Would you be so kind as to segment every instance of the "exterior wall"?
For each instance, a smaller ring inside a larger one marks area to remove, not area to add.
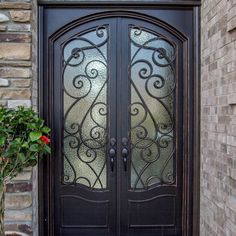
[[[201,52],[202,56],[201,79],[202,86],[201,109],[202,114],[201,121],[201,220],[201,236],[236,236],[236,0],[202,0],[202,16],[201,20],[202,26],[202,47]]]
[[[201,229],[201,236],[231,236],[236,235],[236,131],[236,4],[235,0],[202,0],[202,90],[201,147]],[[37,102],[37,32],[37,20],[36,0],[1,0],[0,5],[0,104],[12,107],[19,105],[36,106]],[[37,172],[28,169],[7,186],[6,213],[6,226],[7,230],[22,232],[28,235],[37,235],[37,183]]]
[[[16,0],[15,2],[11,0],[7,1],[3,0],[0,3],[0,103],[9,107],[14,107],[20,105],[31,106],[32,90],[32,63],[35,56],[32,58],[32,10],[32,4],[30,0]],[[5,217],[6,223],[6,230],[25,233],[24,235],[32,235],[33,209],[32,205],[36,210],[35,200],[33,204],[32,183],[32,178],[33,174],[32,169],[27,169],[13,180],[12,183],[7,186],[6,203],[6,213]],[[35,105],[35,91],[33,95]]]

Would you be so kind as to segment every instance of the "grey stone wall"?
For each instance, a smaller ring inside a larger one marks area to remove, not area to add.
[[[14,1],[10,0],[2,0],[0,3],[0,104],[13,108],[19,105],[31,106],[32,90],[32,61],[32,52],[32,4],[30,0],[18,0]],[[33,204],[35,209],[37,208],[33,202],[32,193],[32,169],[30,168],[19,175],[7,186],[6,203],[6,212],[5,216],[6,230],[12,232],[12,236],[16,232],[20,232],[24,235],[33,235]]]
[[[202,35],[202,42],[201,57],[202,61],[201,74],[202,91],[201,100],[201,110],[202,114],[201,121],[201,236],[236,236],[236,0],[202,0],[202,14],[201,19],[202,27],[201,31]]]

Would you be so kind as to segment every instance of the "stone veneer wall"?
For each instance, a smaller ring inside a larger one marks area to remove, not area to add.
[[[202,110],[201,127],[201,225],[201,236],[236,236],[236,0],[202,0],[202,14],[201,18],[202,28],[202,47],[201,51],[202,57],[201,85],[202,89],[201,102]]]
[[[31,0],[0,0],[0,104],[13,108],[19,105],[31,106],[33,96],[34,104],[36,104],[35,99],[35,89],[33,89],[34,92],[32,96],[32,65],[36,57],[36,53],[32,56],[32,19],[32,4]],[[33,205],[35,210],[37,207],[34,200],[33,204],[32,181],[32,169],[29,168],[19,175],[7,186],[6,203],[6,213],[5,217],[6,223],[6,230],[14,232],[22,232],[22,235],[33,235],[33,229],[37,228],[33,225]]]

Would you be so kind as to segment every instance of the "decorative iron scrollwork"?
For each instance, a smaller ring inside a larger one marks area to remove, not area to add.
[[[176,88],[175,77],[176,49],[174,43],[164,37],[144,28],[135,26],[130,26],[130,33],[131,61],[129,71],[131,87],[131,102],[129,108],[130,120],[131,170],[131,189],[149,189],[147,188],[163,185],[170,185],[175,183],[175,139],[174,120],[175,86]]]
[[[62,74],[64,101],[64,137],[63,152],[64,158],[63,179],[63,183],[69,185],[85,186],[91,189],[105,189],[107,185],[106,163],[105,159],[106,155],[107,133],[107,117],[109,112],[107,102],[107,86],[108,78],[107,59],[109,35],[108,34],[108,26],[100,26],[74,36],[64,43],[62,49],[63,55],[62,64],[63,70]]]

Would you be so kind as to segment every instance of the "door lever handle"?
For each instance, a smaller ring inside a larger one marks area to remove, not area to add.
[[[114,170],[114,162],[115,160],[114,159],[116,155],[116,150],[114,148],[110,148],[109,152],[110,162],[110,166],[112,173]]]
[[[125,147],[122,149],[121,155],[122,154],[123,159],[124,171],[127,171],[127,161],[129,160],[127,160],[129,153],[128,149]]]

